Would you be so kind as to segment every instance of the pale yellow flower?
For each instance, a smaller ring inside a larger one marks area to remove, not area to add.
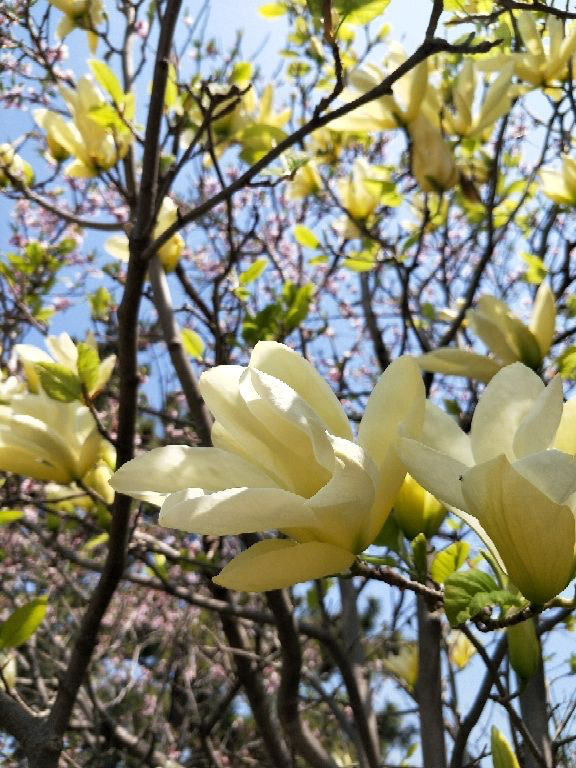
[[[539,175],[542,183],[541,190],[544,194],[559,205],[576,206],[576,159],[564,154],[562,157],[562,166],[560,171],[545,167],[540,170]]]
[[[64,332],[57,336],[47,336],[45,343],[50,355],[34,345],[26,344],[16,344],[14,350],[23,368],[29,390],[34,393],[39,392],[41,388],[39,376],[35,366],[40,363],[57,363],[63,366],[73,373],[78,375],[78,349],[68,334]],[[116,362],[116,355],[111,355],[104,359],[99,365],[97,382],[88,394],[92,396],[100,392],[110,378]]]
[[[448,142],[444,139],[438,126],[422,112],[408,125],[408,132],[412,141],[411,150],[411,170],[421,189],[426,192],[438,192],[447,190],[453,187],[458,181],[458,171],[452,149]]]
[[[157,254],[163,267],[167,272],[175,269],[182,255],[185,245],[185,241],[180,233],[176,233],[165,243],[159,248]],[[167,196],[162,202],[152,234],[152,239],[156,239],[178,220],[178,206]],[[129,256],[129,248],[128,239],[124,234],[108,238],[104,244],[105,250],[111,255],[127,263]]]
[[[397,359],[383,374],[370,398],[355,443],[350,425],[333,391],[306,360],[284,345],[261,341],[254,349],[248,366],[219,366],[204,373],[200,380],[201,392],[216,421],[212,433],[214,448],[189,448],[182,446],[161,447],[124,465],[113,477],[112,486],[119,492],[162,505],[160,520],[162,525],[202,534],[221,535],[280,530],[286,538],[265,538],[232,560],[215,580],[225,587],[250,591],[266,591],[344,571],[352,565],[356,555],[370,545],[382,528],[406,472],[396,453],[398,428],[417,435],[423,417],[424,393],[418,366],[410,358]]]
[[[506,63],[502,68],[499,74],[487,90],[482,101],[479,111],[474,112],[477,88],[477,79],[475,62],[471,59],[465,59],[452,91],[453,111],[446,111],[443,117],[444,127],[448,133],[464,137],[478,136],[485,130],[493,125],[496,121],[510,110],[512,98],[511,83],[514,70],[513,62]]]
[[[400,453],[410,472],[423,487],[452,508],[473,528],[489,547],[516,587],[533,603],[543,604],[561,592],[571,580],[574,572],[576,541],[576,461],[573,454],[557,449],[557,434],[573,432],[576,425],[576,412],[573,407],[563,407],[562,381],[557,377],[546,387],[533,371],[518,362],[502,369],[492,380],[481,395],[473,417],[470,435],[465,434],[450,417],[430,403],[428,407],[422,441],[400,439]]]
[[[546,32],[548,39],[548,48],[544,46],[543,37],[537,24],[533,13],[529,11],[524,11],[519,14],[517,22],[519,31],[523,42],[527,50],[523,53],[515,54],[513,59],[516,73],[521,79],[529,83],[536,88],[554,83],[565,79],[568,74],[568,64],[576,51],[576,24],[572,23],[566,25],[566,33],[562,20],[552,15],[546,17]]]
[[[98,42],[98,37],[94,30],[105,20],[104,5],[102,0],[49,0],[50,4],[60,10],[64,15],[58,25],[56,33],[59,39],[64,39],[73,29],[77,28],[86,30],[90,51],[95,54]]]
[[[414,480],[408,473],[394,501],[394,518],[405,535],[411,539],[422,533],[429,539],[436,533],[446,515],[446,509],[439,501]]]
[[[50,152],[54,147],[55,159],[63,158],[65,153],[75,158],[65,169],[68,176],[83,178],[91,178],[114,166],[126,155],[133,140],[130,130],[126,127],[116,130],[100,124],[90,116],[90,112],[107,104],[103,96],[89,75],[80,78],[75,89],[61,87],[60,91],[72,117],[72,122],[67,121],[59,114],[42,109],[34,111],[33,115],[36,122],[46,133]]]
[[[11,144],[3,142],[0,146],[0,189],[12,184],[29,184],[33,181],[34,175],[33,171],[30,165],[17,154]]]
[[[554,296],[548,284],[544,281],[537,291],[529,324],[525,325],[509,308],[504,302],[490,295],[481,296],[475,309],[469,310],[466,315],[469,328],[481,339],[494,356],[488,357],[468,350],[456,349],[441,349],[419,356],[419,363],[424,370],[450,375],[464,376],[487,383],[504,366],[519,360],[535,370],[540,367],[552,344],[555,325],[556,313]]]
[[[382,663],[384,669],[398,678],[404,683],[409,690],[413,690],[418,680],[419,672],[419,653],[416,643],[407,643],[401,647],[398,653],[389,655]]]
[[[96,423],[87,408],[76,403],[64,403],[53,400],[42,393],[13,396],[9,405],[0,405],[0,470],[22,475],[38,480],[44,480],[66,485],[82,478],[98,461],[103,440],[98,431]]]

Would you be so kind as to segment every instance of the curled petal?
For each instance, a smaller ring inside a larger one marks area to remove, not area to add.
[[[251,592],[258,592],[285,588],[297,583],[320,578],[345,571],[351,566],[354,560],[354,555],[329,544],[318,542],[312,542],[300,544],[293,541],[273,539],[257,543],[232,560],[214,580],[215,583],[227,588]]]
[[[110,483],[116,491],[153,504],[161,505],[169,494],[188,488],[197,488],[209,493],[226,489],[232,481],[238,487],[275,487],[275,482],[261,470],[240,456],[215,448],[205,448],[176,445],[157,448],[124,464],[113,476]]]
[[[502,365],[490,357],[482,356],[468,350],[450,349],[443,349],[421,355],[417,360],[423,370],[440,373],[446,375],[462,376],[487,383],[501,369]]]
[[[317,413],[324,422],[328,431],[337,436],[350,440],[352,439],[352,432],[347,418],[335,394],[327,383],[307,360],[285,345],[270,341],[261,341],[256,344],[250,359],[250,366],[258,369],[285,382]]]
[[[568,584],[573,574],[576,536],[576,526],[573,512],[568,506],[556,503],[515,469],[503,455],[470,470],[465,474],[462,485],[467,508],[479,521],[493,541],[513,582],[530,601],[540,605],[559,594]]]
[[[159,521],[161,525],[199,534],[218,535],[238,535],[244,533],[261,532],[280,528],[303,527],[314,521],[313,516],[302,497],[277,488],[244,488],[238,487],[207,494],[198,488],[190,488],[170,494],[163,503],[160,513]]]
[[[543,383],[535,373],[520,363],[516,363],[501,370],[492,380],[482,395],[476,408],[472,422],[471,435],[472,452],[477,463],[486,461],[504,453],[511,461],[515,458],[513,443],[518,428],[544,389]],[[548,448],[548,436],[541,449]]]

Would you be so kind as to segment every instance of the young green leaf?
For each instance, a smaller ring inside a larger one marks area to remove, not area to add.
[[[97,389],[99,381],[99,374],[100,362],[98,352],[95,348],[88,344],[81,342],[77,345],[78,355],[77,364],[78,374],[83,385],[88,392],[92,392]]]
[[[36,370],[37,370],[42,388],[47,395],[52,399],[61,402],[72,402],[82,397],[82,390],[80,377],[75,373],[65,366],[58,363],[45,362],[36,364]]]
[[[203,356],[205,348],[205,344],[199,335],[191,329],[183,329],[181,332],[183,346],[186,353],[191,357],[198,360],[201,360]]]
[[[116,75],[105,62],[97,59],[90,59],[88,63],[92,73],[100,86],[108,93],[116,105],[120,105],[123,100],[124,92]]]
[[[437,583],[442,584],[463,565],[469,552],[470,546],[467,541],[459,541],[451,544],[445,549],[437,554],[431,566],[431,576]]]
[[[35,599],[16,609],[0,626],[0,650],[15,648],[27,641],[36,631],[43,619],[46,611],[47,597],[43,596]]]

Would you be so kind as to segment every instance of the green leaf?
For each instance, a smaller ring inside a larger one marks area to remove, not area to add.
[[[437,554],[431,566],[431,575],[434,581],[440,584],[445,583],[447,579],[461,567],[465,561],[468,555],[470,547],[467,541],[459,541],[451,544],[445,549]]]
[[[104,61],[96,59],[89,59],[88,64],[92,73],[99,84],[110,96],[116,105],[120,105],[124,98],[124,92],[116,75]]]
[[[373,254],[367,250],[359,252],[351,252],[350,256],[343,259],[342,266],[352,271],[359,272],[371,271],[375,268],[376,264]]]
[[[301,224],[296,224],[293,228],[294,237],[297,243],[304,247],[315,249],[320,247],[320,241],[309,228]]]
[[[46,363],[37,363],[35,367],[38,373],[42,388],[49,397],[60,402],[71,402],[82,398],[82,392],[81,381],[78,375],[65,366],[58,363],[44,362]]]
[[[0,526],[5,525],[18,520],[22,518],[24,514],[22,510],[4,509],[0,511]]]
[[[105,320],[107,317],[112,304],[112,297],[108,290],[103,286],[99,286],[97,290],[88,296],[88,300],[90,304],[92,318],[96,320]]]
[[[78,353],[77,366],[78,374],[82,383],[88,392],[94,391],[97,387],[99,382],[100,362],[98,351],[90,345],[80,341],[77,346]]]
[[[463,573],[454,573],[446,580],[444,601],[446,614],[451,625],[456,626],[468,620],[473,615],[470,611],[470,604],[475,595],[491,593],[499,588],[493,578],[484,571],[476,570],[469,570]]]
[[[261,257],[255,261],[243,272],[239,276],[239,284],[242,286],[246,286],[260,277],[268,265],[268,259],[265,257]]]
[[[548,269],[542,259],[535,255],[527,252],[522,252],[520,255],[522,259],[527,265],[528,269],[523,275],[523,279],[532,284],[540,285],[548,273]]]
[[[282,16],[287,13],[287,9],[285,4],[281,2],[276,2],[272,3],[268,3],[264,5],[259,8],[259,13],[262,17],[270,19]]]
[[[171,62],[168,67],[168,76],[166,84],[164,99],[164,105],[167,110],[171,109],[176,105],[178,98],[177,74],[174,66]]]
[[[486,608],[497,605],[505,611],[513,607],[520,607],[526,605],[526,600],[517,594],[513,594],[505,590],[501,590],[490,575],[480,570],[470,570],[463,573],[454,573],[446,579],[444,601],[447,618],[452,626],[456,626],[479,614]]]
[[[569,346],[556,359],[557,370],[564,379],[572,379],[576,378],[576,346]]]
[[[198,360],[201,360],[203,356],[205,348],[205,344],[199,335],[194,331],[190,329],[182,329],[181,334],[183,346],[186,353],[191,357]]]
[[[116,108],[108,104],[103,104],[90,108],[88,113],[91,120],[101,126],[120,133],[126,131],[126,127]]]
[[[248,61],[238,61],[234,64],[230,78],[230,83],[241,87],[249,83],[253,74],[253,65]]]
[[[34,599],[14,611],[8,619],[0,625],[0,650],[18,647],[25,642],[32,636],[39,626],[43,619],[46,611],[47,597],[44,596]]]
[[[337,11],[344,21],[351,24],[367,24],[385,11],[391,0],[332,0],[332,8]],[[316,18],[322,18],[323,14],[323,0],[307,0],[308,7],[312,15]]]

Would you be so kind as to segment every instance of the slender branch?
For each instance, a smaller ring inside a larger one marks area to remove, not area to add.
[[[151,260],[149,267],[149,276],[153,291],[153,298],[158,314],[165,342],[184,394],[196,430],[203,446],[211,445],[211,434],[212,418],[204,403],[198,387],[198,382],[182,343],[181,333],[174,313],[168,281],[157,254]]]

